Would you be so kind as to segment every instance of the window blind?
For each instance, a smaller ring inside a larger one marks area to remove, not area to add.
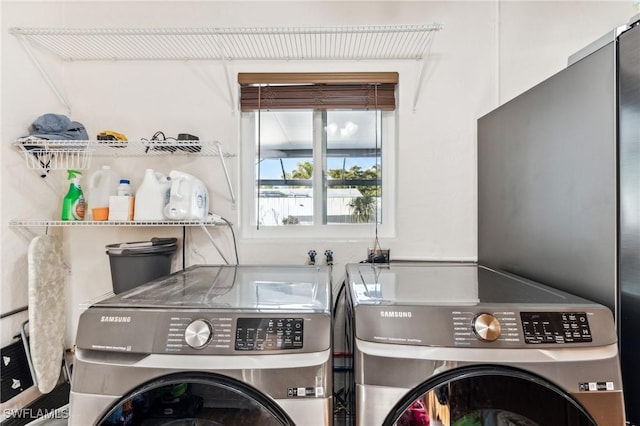
[[[398,73],[389,73],[240,73],[237,78],[241,87],[240,102],[241,111],[283,109],[312,109],[316,110],[355,109],[376,109],[386,111],[395,110],[395,89],[398,79]]]

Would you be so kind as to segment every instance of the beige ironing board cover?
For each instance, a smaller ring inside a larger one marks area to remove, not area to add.
[[[29,346],[39,392],[48,393],[54,389],[60,377],[64,344],[66,318],[65,313],[65,300],[64,289],[66,269],[62,256],[62,248],[60,240],[53,236],[38,236],[31,241],[28,250]]]

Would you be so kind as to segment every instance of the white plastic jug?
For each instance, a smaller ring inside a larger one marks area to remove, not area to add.
[[[169,200],[170,184],[169,178],[165,175],[152,169],[146,169],[143,181],[135,194],[134,215],[134,220],[165,220],[164,209]]]
[[[88,209],[89,215],[93,208],[109,206],[109,197],[116,194],[120,179],[117,173],[111,169],[110,165],[103,165],[100,170],[91,175],[89,182],[88,195]]]

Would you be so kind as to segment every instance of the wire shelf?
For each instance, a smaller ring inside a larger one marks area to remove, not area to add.
[[[424,59],[434,33],[442,29],[440,24],[420,25],[370,26],[351,26],[316,28],[293,27],[285,28],[197,28],[193,29],[177,28],[136,29],[108,28],[81,29],[11,28],[10,33],[20,38],[25,39],[52,52],[62,59],[71,61],[136,60],[295,60],[402,59]]]
[[[180,156],[222,156],[226,158],[231,157],[231,154],[222,152],[219,142],[215,141],[176,140],[154,141],[141,140],[135,141],[113,141],[91,140],[80,141],[58,140],[26,140],[13,143],[23,154],[28,168],[40,170],[65,170],[70,169],[85,170],[90,167],[92,157],[116,157],[165,156],[169,155]]]
[[[114,226],[121,227],[125,226],[134,227],[176,226],[204,226],[227,225],[224,222],[212,220],[203,221],[191,220],[169,220],[147,221],[73,221],[51,220],[29,220],[15,219],[9,221],[9,227],[97,227],[110,227]]]

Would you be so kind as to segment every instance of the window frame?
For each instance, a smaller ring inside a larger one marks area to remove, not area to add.
[[[244,238],[322,238],[343,239],[395,237],[395,216],[397,129],[398,109],[396,103],[398,91],[399,73],[384,71],[349,72],[239,72],[238,77],[239,88],[240,174],[239,217],[240,235]],[[313,202],[313,224],[284,226],[280,225],[258,225],[259,190],[256,173],[256,139],[259,133],[256,125],[259,107],[263,110],[302,109],[313,111],[313,149],[312,158],[314,169],[312,180]],[[381,150],[381,209],[378,213],[382,223],[326,223],[327,189],[327,176],[326,134],[322,118],[325,111],[356,110],[379,110],[381,132],[378,136]]]
[[[317,217],[323,217],[323,201],[314,200],[314,224],[301,226],[263,226],[257,227],[256,204],[257,186],[255,161],[256,155],[255,140],[257,136],[256,111],[240,113],[240,176],[239,221],[241,237],[247,239],[298,239],[311,238],[334,239],[369,239],[377,237],[390,238],[395,237],[396,175],[396,145],[397,109],[393,111],[381,111],[381,162],[382,166],[381,177],[383,189],[381,196],[381,212],[382,223],[338,224],[328,224],[318,223]],[[322,111],[314,111],[314,143],[313,147],[314,169],[316,164],[322,165],[322,173],[314,173],[313,177],[314,195],[318,191],[317,184],[322,188],[327,175],[324,149],[318,152],[317,148],[323,144],[322,127],[315,121],[321,118]]]

